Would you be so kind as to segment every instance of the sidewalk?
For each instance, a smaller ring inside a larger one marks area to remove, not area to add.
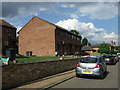
[[[36,81],[34,81],[29,84],[24,85],[13,89],[12,90],[18,89],[21,88],[19,89],[24,88],[41,88],[46,89],[51,87],[55,85],[65,81],[69,79],[74,77],[75,75],[75,70],[70,70],[72,71],[69,71],[58,74],[47,77]]]

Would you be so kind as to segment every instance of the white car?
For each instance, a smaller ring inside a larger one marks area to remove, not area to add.
[[[120,58],[120,53],[117,53],[118,58]]]
[[[84,75],[88,76],[87,75],[93,76],[97,76],[101,78],[101,79],[104,78],[104,74],[107,70],[107,67],[105,62],[101,56],[82,56],[79,61],[76,65],[76,77],[83,76]]]

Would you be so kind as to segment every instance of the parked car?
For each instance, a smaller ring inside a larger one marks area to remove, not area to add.
[[[117,53],[118,58],[120,59],[120,53]]]
[[[101,56],[82,56],[79,61],[76,65],[76,77],[83,76],[84,75],[97,76],[102,79],[103,77],[104,79],[104,74],[107,70],[107,68],[106,64]]]
[[[117,54],[111,54],[116,57],[115,58],[116,62],[118,62],[120,58],[119,57]]]
[[[114,55],[104,55],[103,57],[107,65],[108,64],[115,64],[117,61],[117,57]]]

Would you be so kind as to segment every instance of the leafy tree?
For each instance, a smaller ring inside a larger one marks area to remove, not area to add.
[[[91,43],[88,43],[89,46],[91,46]]]
[[[119,52],[112,50],[111,49],[110,54],[117,54]]]
[[[98,51],[100,53],[104,53],[109,54],[110,52],[110,45],[106,43],[102,43],[100,46],[100,47]]]
[[[79,32],[76,30],[70,30],[70,32],[74,34],[79,35]]]
[[[102,54],[103,53],[109,54],[110,52],[110,50],[106,48],[101,48],[97,51]]]
[[[117,53],[118,52],[120,52],[120,46],[116,46]]]
[[[88,41],[85,37],[82,41],[83,46],[84,45],[87,45],[88,43]]]

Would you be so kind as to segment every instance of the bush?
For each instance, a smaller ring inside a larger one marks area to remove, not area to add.
[[[103,56],[107,54],[105,53],[100,54]]]
[[[119,52],[112,50],[111,49],[110,54],[117,54]]]

